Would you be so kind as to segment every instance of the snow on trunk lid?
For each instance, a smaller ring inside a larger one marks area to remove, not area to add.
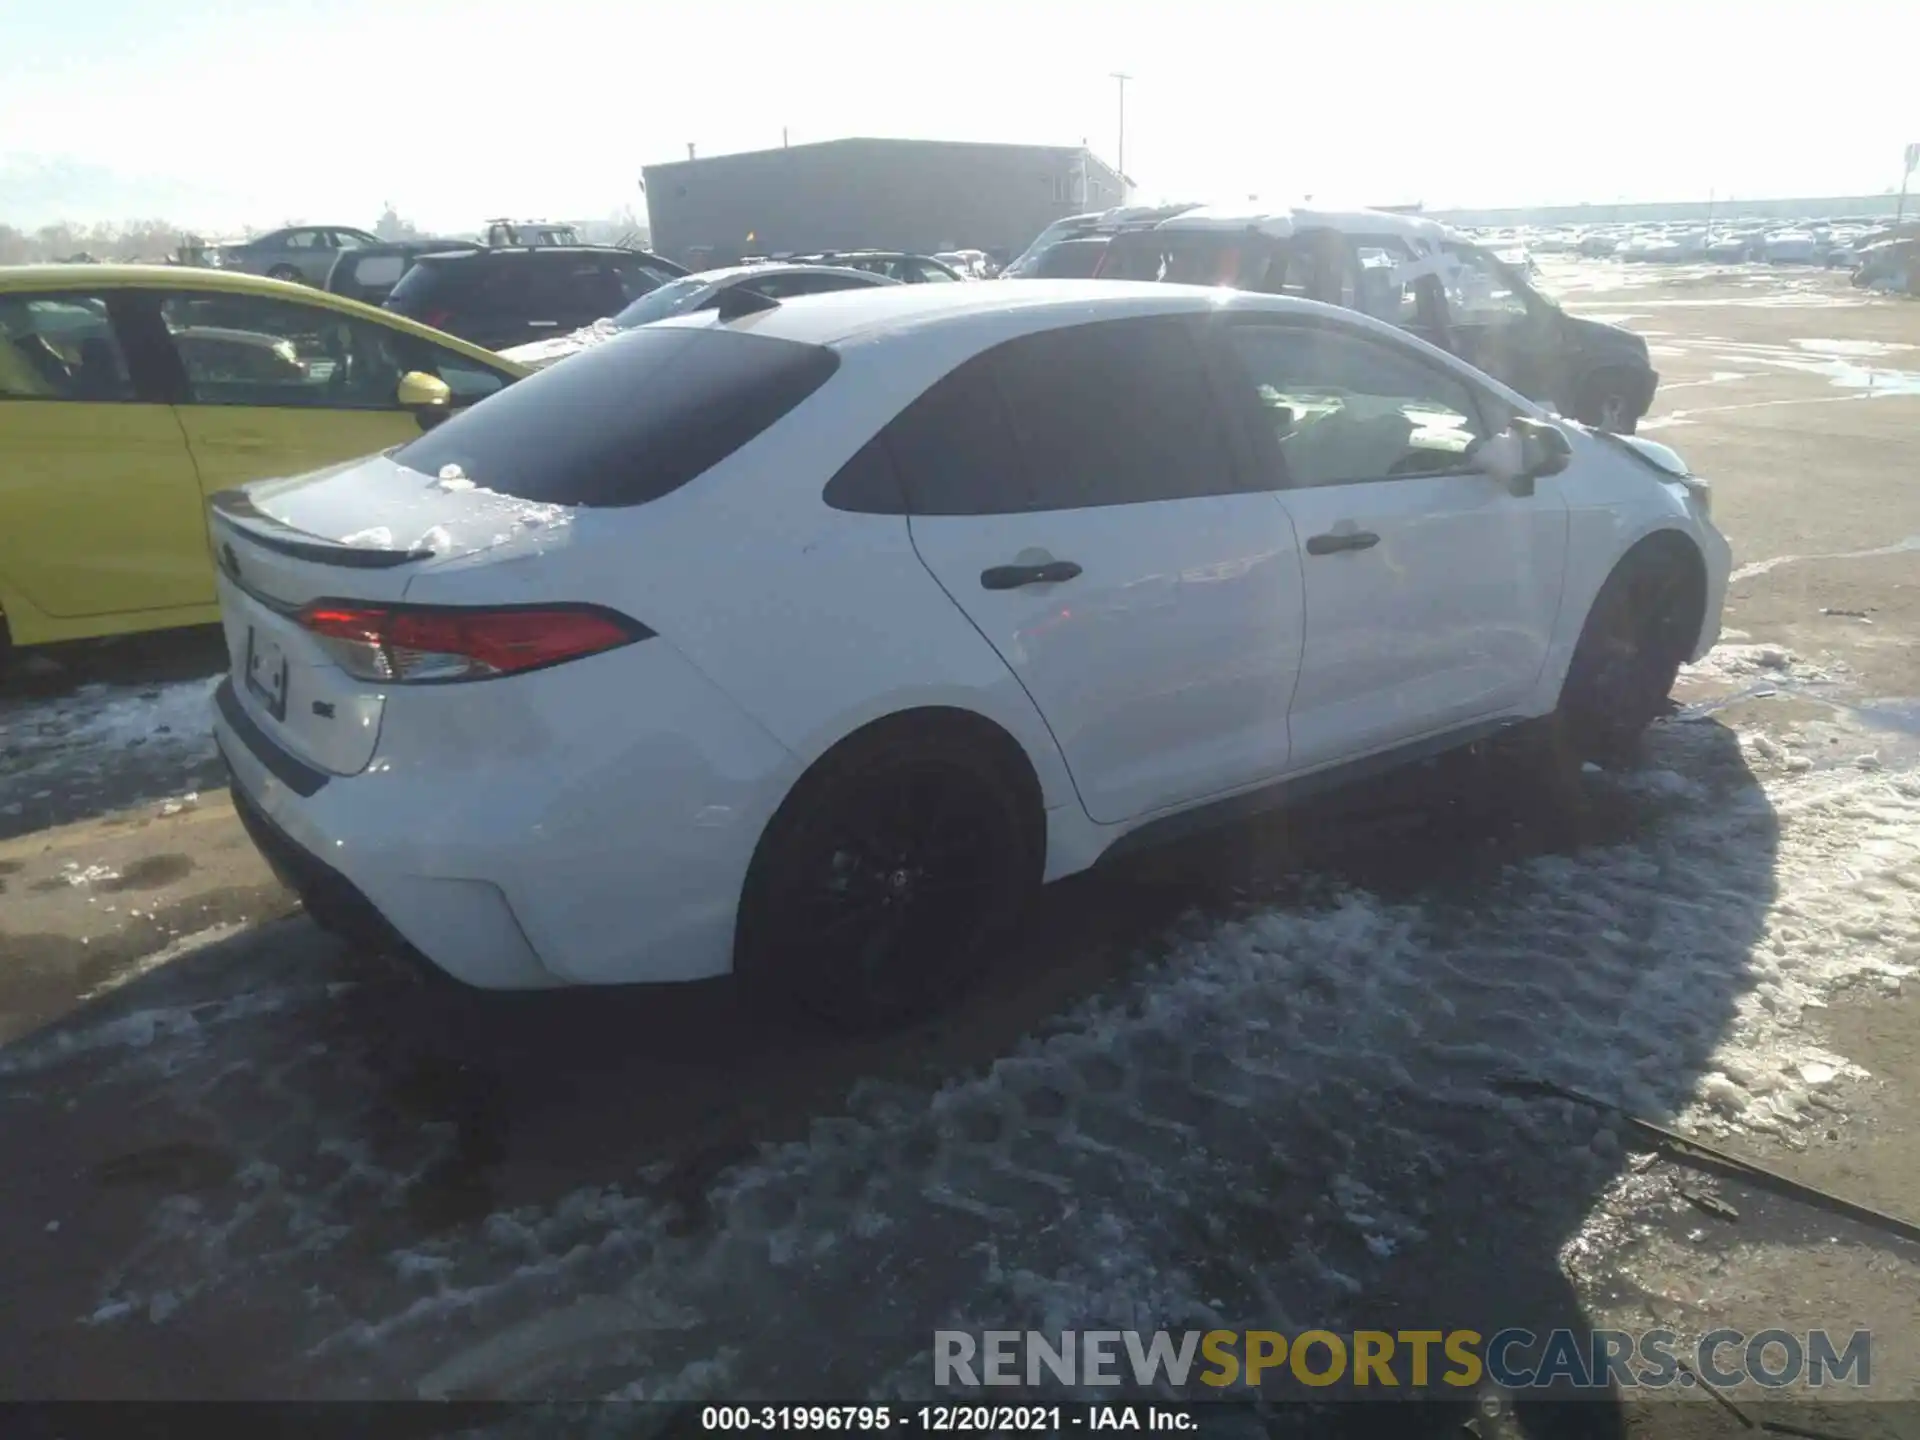
[[[562,531],[570,512],[564,507],[530,503],[485,491],[454,470],[429,478],[378,455],[286,481],[269,481],[214,496],[210,512],[219,594],[235,698],[268,738],[305,762],[335,774],[357,774],[372,761],[387,691],[349,675],[299,619],[303,608],[321,600],[377,605],[399,603],[422,569],[438,560],[462,557],[520,540],[540,547]]]

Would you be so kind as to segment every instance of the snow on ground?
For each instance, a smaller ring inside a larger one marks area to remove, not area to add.
[[[82,1319],[93,1325],[178,1323],[275,1275],[305,1298],[309,1359],[333,1392],[704,1398],[926,1392],[933,1329],[1331,1325],[1448,1257],[1462,1219],[1434,1197],[1465,1185],[1480,1226],[1544,1186],[1596,1205],[1620,1162],[1620,1137],[1576,1107],[1517,1101],[1490,1082],[1517,1073],[1544,1077],[1707,1132],[1791,1133],[1837,1100],[1858,1067],[1810,1042],[1801,1017],[1841,985],[1905,985],[1920,957],[1920,772],[1912,759],[1791,767],[1707,724],[1670,723],[1654,734],[1648,768],[1594,783],[1648,817],[1618,842],[1532,858],[1484,878],[1396,896],[1321,879],[1227,913],[1193,914],[1153,941],[1132,977],[936,1089],[863,1081],[801,1141],[761,1147],[692,1200],[666,1198],[661,1170],[586,1175],[564,1199],[389,1238],[372,1276],[352,1236],[455,1148],[452,1125],[427,1124],[405,1144],[374,1145],[350,1107],[291,1123],[310,1084],[256,1073],[222,1048],[250,1022],[238,1013],[148,1020],[113,1038],[208,1107],[236,1069],[280,1118],[283,1164],[254,1163],[235,1193],[169,1200]],[[325,1183],[303,1173],[332,1156]]]
[[[88,684],[56,697],[0,700],[0,833],[74,817],[67,810],[82,814],[152,796],[172,794],[211,782],[218,770],[211,732],[211,697],[220,677],[210,676],[150,685]]]

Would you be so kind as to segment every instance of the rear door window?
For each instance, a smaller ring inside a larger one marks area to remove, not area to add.
[[[1065,509],[1150,502],[1232,492],[1238,488],[1227,420],[1213,393],[1203,353],[1189,321],[1177,316],[1090,324],[1045,332],[1000,346],[997,376],[1028,471],[1037,509]]]
[[[1202,351],[1185,319],[1169,317],[1105,322],[1050,331],[1005,343],[962,366],[912,404],[884,431],[894,468],[913,514],[970,515],[1077,509],[1227,493],[1240,489],[1226,416],[1213,393]]]
[[[665,495],[696,478],[769,428],[826,383],[839,365],[832,349],[715,328],[672,326],[642,329],[590,349],[504,389],[487,403],[462,412],[394,453],[397,462],[431,476],[453,463],[480,486],[517,498],[569,506],[610,507],[638,505]]]
[[[14,295],[0,296],[0,397],[81,401],[128,401],[136,398],[133,380],[103,297],[87,295]]]
[[[961,366],[907,407],[883,432],[884,443],[911,513],[925,515],[973,515],[1018,513],[1042,508],[1013,441],[1008,417],[994,375],[999,353],[994,350]]]

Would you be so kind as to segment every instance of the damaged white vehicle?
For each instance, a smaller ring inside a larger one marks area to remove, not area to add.
[[[1658,713],[1681,662],[1706,653],[1718,633],[1730,551],[1708,516],[1708,488],[1670,450],[1573,426],[1395,326],[1310,301],[1161,284],[1035,282],[1019,285],[889,286],[670,320],[626,334],[507,389],[384,457],[217,496],[212,519],[232,672],[217,694],[216,735],[249,830],[323,925],[393,936],[473,985],[523,987],[692,979],[730,972],[783,1001],[857,1025],[923,1013],[978,974],[983,945],[1037,887],[1116,853],[1537,722],[1572,755],[1602,755],[1629,741]]]

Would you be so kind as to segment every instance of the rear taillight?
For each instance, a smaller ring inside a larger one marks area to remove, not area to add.
[[[309,604],[297,615],[298,623],[317,638],[340,665],[358,679],[392,683],[415,683],[477,680],[528,671],[607,651],[651,636],[653,631],[615,612],[585,605],[494,609],[459,607],[377,607],[323,599]]]

